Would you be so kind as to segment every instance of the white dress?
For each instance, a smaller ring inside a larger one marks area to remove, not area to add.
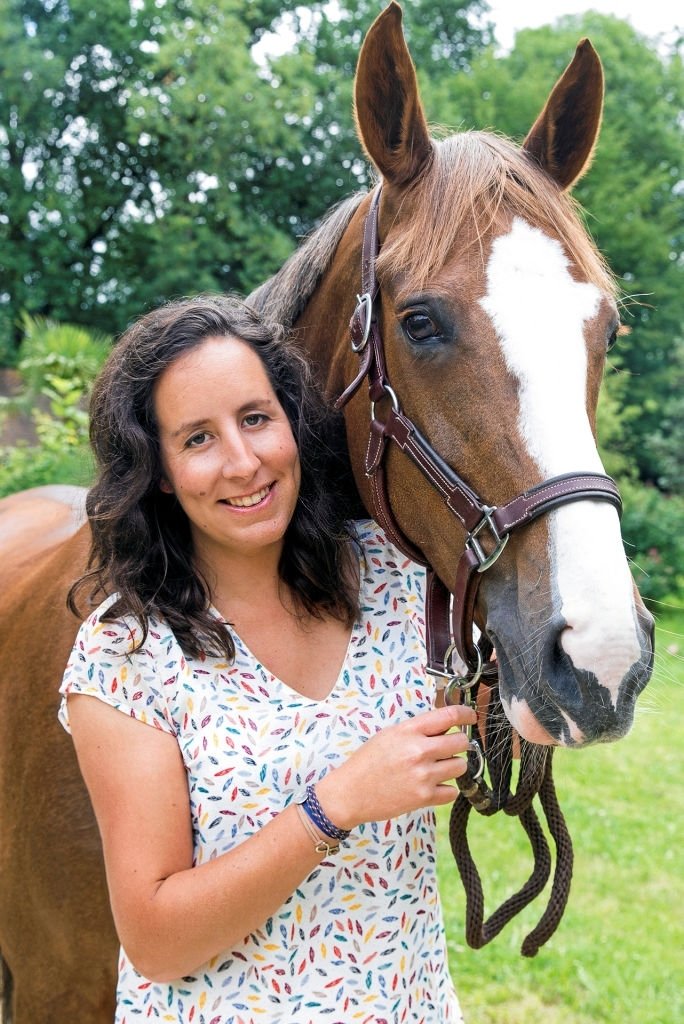
[[[374,522],[364,522],[357,527],[361,548],[361,619],[355,624],[341,672],[329,696],[320,702],[303,697],[261,666],[235,633],[236,657],[233,665],[214,657],[186,659],[167,625],[154,621],[143,649],[126,658],[135,624],[100,622],[106,601],[81,626],[60,691],[92,694],[125,713],[177,737],[187,772],[194,837],[194,864],[200,864],[233,848],[261,828],[308,784],[314,783],[380,728],[431,709],[434,687],[424,672],[423,603],[424,571],[395,550]],[[116,1024],[130,1024],[141,1019],[194,1024],[458,1024],[462,1019],[447,965],[445,937],[435,871],[435,818],[431,809],[357,827],[335,856],[321,863],[262,927],[199,968],[189,977],[170,983],[152,983],[139,975],[121,950]],[[68,730],[67,704],[63,698],[59,717]]]

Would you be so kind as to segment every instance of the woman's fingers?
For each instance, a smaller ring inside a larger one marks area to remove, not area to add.
[[[430,745],[431,753],[435,761],[451,758],[465,752],[469,749],[470,741],[469,737],[462,729],[458,728],[437,737],[430,737],[429,741]]]
[[[457,795],[451,782],[466,771],[465,754],[469,747],[469,740],[462,727],[476,723],[475,711],[466,706],[453,706],[432,710],[381,730],[354,752],[345,763],[328,774],[317,786],[320,800],[330,819],[343,828],[352,828],[364,821],[385,820],[424,806],[447,803]]]
[[[452,728],[475,724],[477,719],[475,710],[467,705],[448,705],[443,707],[426,712],[402,724],[408,727],[415,726],[426,736],[435,736],[446,732]]]

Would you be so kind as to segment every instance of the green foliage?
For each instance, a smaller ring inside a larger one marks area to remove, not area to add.
[[[670,599],[684,599],[684,498],[677,496],[667,496],[652,486],[638,486],[628,481],[621,481],[620,485],[624,504],[622,530],[626,551],[632,565],[633,574],[641,594],[650,605]]]
[[[629,414],[623,409],[626,380],[625,376],[617,367],[614,359],[609,358],[600,392],[597,413],[597,433],[599,449],[606,472],[611,476],[617,478],[629,478],[635,472],[621,449],[622,436],[629,427]]]
[[[38,444],[20,443],[16,445],[0,447],[0,497],[31,486],[52,483],[88,484],[92,469],[88,441],[88,417],[84,405],[93,382],[109,350],[110,340],[104,336],[89,332],[79,326],[59,324],[26,316],[24,320],[25,334],[17,367],[22,379],[22,393],[12,400],[0,399],[0,415],[10,413],[14,407],[30,409]]]
[[[334,21],[327,3],[298,4],[296,0],[139,0],[102,0],[96,6],[86,0],[0,0],[0,46],[2,53],[0,106],[0,345],[8,351],[21,340],[20,310],[118,333],[142,311],[175,296],[203,291],[249,291],[282,265],[296,240],[328,207],[365,181],[366,168],[352,127],[351,80],[362,35],[381,7],[375,0],[347,0]],[[442,68],[463,67],[488,37],[468,23],[468,13],[481,13],[484,0],[405,0],[406,21],[422,60],[437,57]],[[292,35],[293,52],[269,68],[258,62],[252,47],[271,29]]]
[[[622,535],[634,578],[643,597],[651,608],[668,599],[678,600],[684,597],[684,497],[678,494],[667,495],[653,486],[639,482],[636,469],[623,452],[621,442],[624,433],[636,429],[632,421],[639,415],[634,406],[621,411],[620,402],[628,382],[627,375],[614,369],[606,374],[599,403],[597,426],[601,453],[606,471],[618,481],[623,498]]]
[[[25,314],[22,318],[23,334],[17,367],[23,382],[25,392],[32,397],[47,385],[48,379],[57,376],[69,381],[71,387],[82,395],[90,388],[111,347],[111,337],[71,324],[63,324],[41,317],[31,317]]]
[[[256,216],[243,200],[249,196],[255,154],[278,152],[284,127],[272,107],[273,91],[250,56],[250,47],[260,32],[253,19],[257,9],[274,18],[277,5],[236,0],[162,3],[146,0],[131,6],[128,0],[103,0],[95,6],[85,0],[0,0],[0,39],[3,87],[0,93],[0,275],[1,336],[21,339],[19,311],[118,332],[143,309],[175,295],[206,289],[241,290],[274,268],[292,242],[269,227],[268,209]],[[293,4],[278,3],[278,15]],[[247,238],[248,268],[242,259]]]

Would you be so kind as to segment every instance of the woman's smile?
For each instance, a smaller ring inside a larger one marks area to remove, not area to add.
[[[231,552],[241,557],[267,551],[277,559],[298,498],[300,479],[299,457],[291,426],[258,354],[247,343],[232,337],[210,337],[178,358],[161,375],[154,391],[154,406],[158,425],[163,476],[160,484],[162,491],[175,496],[189,519],[195,554],[202,559]]]
[[[226,498],[220,499],[220,502],[228,505],[233,508],[243,509],[244,508],[251,508],[262,503],[267,497],[271,495],[274,484],[271,484],[264,487],[255,493],[241,497]]]

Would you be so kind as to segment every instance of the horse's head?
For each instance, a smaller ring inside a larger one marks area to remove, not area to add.
[[[595,413],[606,354],[619,326],[614,283],[577,216],[567,191],[588,165],[599,129],[603,88],[601,63],[588,40],[581,43],[521,148],[491,133],[464,133],[435,142],[428,134],[413,65],[402,34],[400,6],[392,2],[370,29],[360,54],[355,85],[358,134],[383,179],[379,217],[380,254],[377,264],[387,376],[404,411],[449,465],[491,506],[499,506],[550,477],[583,471],[603,473],[595,441]],[[499,559],[483,576],[475,615],[497,650],[502,701],[512,724],[530,741],[571,745],[618,738],[630,728],[636,697],[648,680],[652,658],[652,621],[633,585],[623,549],[616,508],[604,501],[580,500],[553,510],[511,537]],[[390,444],[387,459],[388,495],[398,524],[451,590],[465,532],[442,498],[397,447]],[[364,470],[370,404],[364,387],[346,407],[350,456],[363,501],[373,508]],[[359,290],[360,244],[357,215],[340,245],[337,279],[328,283],[338,307],[345,299],[340,288]],[[357,361],[346,343],[333,362],[328,382],[338,391],[356,373]]]

